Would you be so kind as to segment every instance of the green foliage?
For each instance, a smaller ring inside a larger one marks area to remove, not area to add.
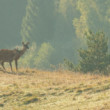
[[[76,35],[79,37],[83,37],[84,32],[87,31],[88,31],[88,16],[89,10],[88,1],[86,0],[81,0],[83,1],[79,0],[79,2],[78,0],[76,4],[78,9],[79,10],[81,15],[80,16],[79,18],[74,18],[73,20],[73,24],[76,30]]]
[[[76,65],[67,59],[64,59],[63,68],[69,70],[69,71],[80,72],[80,65],[78,64]]]
[[[49,63],[53,65],[58,65],[65,58],[73,60],[76,65],[78,62],[79,57],[77,51],[78,48],[79,50],[79,47],[85,47],[85,37],[83,37],[85,31],[88,32],[90,28],[94,32],[96,32],[100,30],[103,30],[108,37],[110,38],[108,35],[110,34],[109,30],[110,26],[110,21],[109,17],[110,11],[110,6],[109,8],[110,3],[109,0],[57,0],[27,0],[26,13],[22,21],[21,32],[22,40],[25,41],[35,42],[35,48],[36,48],[34,53],[33,51],[29,53],[29,57],[25,57],[25,59],[24,63],[31,66],[32,67],[44,68],[48,67]],[[88,45],[92,46],[91,45],[88,40]],[[45,42],[48,46],[44,46]],[[54,51],[52,51],[53,49],[52,48],[54,47]],[[71,68],[71,63],[69,64]],[[109,46],[110,48],[110,44],[109,42]],[[26,61],[27,58],[29,59]],[[48,50],[49,47],[49,52]]]
[[[31,56],[29,56],[33,58],[29,58],[33,61],[26,60],[29,61],[31,63],[32,67],[36,67],[40,68],[42,64],[46,65],[41,67],[45,68],[48,67],[49,63],[55,65],[56,65],[63,61],[64,57],[69,57],[73,60],[73,55],[70,53],[73,53],[73,51],[76,51],[76,49],[74,49],[72,52],[71,49],[70,48],[74,46],[76,48],[77,48],[78,43],[79,39],[77,38],[76,37],[73,31],[73,26],[71,25],[73,17],[69,14],[69,10],[73,10],[74,7],[75,10],[75,5],[73,6],[73,4],[71,0],[65,0],[65,2],[62,0],[63,1],[55,0],[45,0],[47,1],[41,0],[27,0],[26,13],[26,14],[23,19],[22,24],[21,30],[21,34],[23,41],[26,41],[35,42],[37,46],[36,54],[35,52],[31,52]],[[65,12],[65,16],[67,14],[71,20],[67,21],[67,15],[64,19],[64,14],[62,11],[63,11],[64,6],[66,8]],[[48,41],[51,46],[44,46],[44,43],[48,44]],[[50,48],[50,52],[51,51],[49,54],[48,52],[49,52],[47,48]],[[74,57],[78,56],[77,55],[75,52],[74,53],[75,53]],[[77,62],[77,59],[79,58],[75,58],[75,62]],[[52,51],[51,52],[52,48],[54,47],[54,51]],[[49,55],[49,58],[47,58],[47,54]],[[42,59],[46,59],[45,61]],[[52,52],[53,52],[54,53],[50,54]],[[74,35],[74,40],[73,38]],[[27,59],[26,56],[25,58]],[[46,64],[47,61],[47,66]],[[71,8],[70,6],[71,4]],[[77,13],[76,11],[75,13]],[[42,53],[43,51],[43,55]],[[40,63],[41,61],[42,63]]]
[[[35,42],[33,42],[30,48],[27,52],[27,54],[25,54],[23,58],[20,59],[20,62],[23,64],[20,66],[27,67],[31,67],[34,68],[32,67],[42,69],[46,69],[50,67],[50,63],[49,60],[50,56],[54,50],[52,46],[48,43],[44,43],[38,48]]]
[[[87,39],[87,44],[88,48],[86,50],[82,49],[79,50],[79,54],[81,58],[80,62],[81,70],[84,72],[92,72],[96,70],[99,70],[100,72],[105,71],[108,65],[109,65],[109,61],[108,48],[107,41],[108,43],[108,38],[106,38],[103,32],[99,32],[95,34],[93,32],[89,31],[90,32],[85,34],[85,35]]]
[[[50,56],[54,50],[52,46],[48,43],[43,43],[40,48],[36,54],[33,59],[34,60],[33,63],[35,66],[36,67],[42,69],[46,69],[50,67],[50,63],[49,60]]]
[[[73,71],[74,69],[74,64],[68,60],[66,59],[64,59],[64,68],[68,70]]]
[[[31,1],[33,0],[27,0],[26,13],[26,14],[23,18],[21,28],[21,34],[23,41],[27,41],[25,40],[33,42],[32,41],[34,40],[30,37],[37,36],[35,35],[36,29],[36,21],[38,17],[37,16],[38,9],[36,0]]]

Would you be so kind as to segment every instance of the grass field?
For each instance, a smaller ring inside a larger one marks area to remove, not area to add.
[[[55,71],[51,72],[47,71],[43,71],[32,69],[20,69],[18,73],[13,73],[9,72],[9,73],[0,71],[0,110],[110,110],[110,76],[93,75],[87,74],[76,73],[65,71]]]

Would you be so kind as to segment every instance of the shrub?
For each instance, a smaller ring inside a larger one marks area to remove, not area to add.
[[[93,32],[89,31],[89,33],[86,33],[85,36],[87,39],[87,48],[86,50],[82,49],[79,50],[79,54],[81,59],[80,62],[81,71],[86,72],[92,72],[98,70],[100,72],[105,72],[107,67],[110,63],[110,55],[108,55],[108,47],[107,42],[108,44],[108,38],[106,37],[105,36],[103,32],[99,32],[95,34]]]

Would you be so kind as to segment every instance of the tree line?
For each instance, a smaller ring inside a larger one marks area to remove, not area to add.
[[[90,68],[88,69],[91,71],[95,68],[101,68],[108,64],[104,64],[102,63],[106,61],[105,55],[102,55],[103,58],[96,57],[98,56],[92,53],[91,58],[90,58],[86,56],[90,56],[91,52],[94,51],[92,46],[91,48],[89,43],[90,43],[89,39],[93,38],[91,37],[98,39],[97,43],[100,43],[101,37],[98,38],[97,36],[101,36],[103,35],[99,31],[100,29],[103,33],[104,32],[103,36],[107,36],[109,40],[110,38],[109,34],[110,24],[110,20],[109,16],[110,12],[110,6],[109,8],[110,1],[108,0],[104,1],[104,0],[55,0],[45,0],[47,1],[41,0],[27,0],[26,13],[23,19],[21,29],[21,34],[23,41],[28,41],[32,42],[31,50],[29,51],[28,56],[24,56],[22,60],[22,62],[26,65],[30,67],[34,67],[46,69],[50,67],[50,64],[55,65],[66,62],[67,63],[72,66],[72,63],[76,66],[80,63],[80,67],[82,65],[82,68],[84,68],[83,66],[89,66],[85,62],[93,61],[92,59],[93,55],[95,57],[94,62],[97,58],[97,65],[104,57],[105,59],[98,67],[96,67],[96,62],[92,68],[89,63]],[[98,46],[103,45],[99,50],[104,49],[105,53],[107,54],[107,53],[110,49],[110,45],[109,41],[105,40],[105,44],[108,41],[108,42],[109,43],[104,46],[104,44],[97,44]],[[64,60],[64,59],[68,59],[73,62],[67,62],[69,61]],[[85,35],[85,32],[89,33],[89,35]],[[97,41],[93,40],[92,42],[93,44]],[[98,51],[96,51],[100,53],[96,53],[97,54],[104,53],[103,51],[102,53]],[[98,34],[94,35],[92,34],[95,33],[99,32]],[[88,71],[87,67],[86,69],[82,71]],[[92,33],[88,31],[91,29]],[[108,48],[105,48],[106,46],[107,45]],[[87,41],[87,46],[86,43],[86,39]],[[80,49],[79,53],[77,50],[79,50]],[[83,48],[82,50],[79,48]]]

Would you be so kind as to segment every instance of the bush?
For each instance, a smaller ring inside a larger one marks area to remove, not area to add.
[[[108,47],[107,42],[108,44],[108,38],[106,38],[103,32],[99,32],[95,34],[93,32],[89,31],[89,33],[86,33],[85,36],[87,39],[87,44],[88,48],[86,50],[82,49],[79,50],[79,54],[81,59],[80,62],[81,71],[86,72],[92,72],[98,70],[100,72],[105,72],[107,68],[107,67],[110,63],[110,55],[108,55]]]
[[[74,64],[68,60],[66,59],[64,59],[64,68],[66,68],[68,70],[73,71],[74,69]]]

